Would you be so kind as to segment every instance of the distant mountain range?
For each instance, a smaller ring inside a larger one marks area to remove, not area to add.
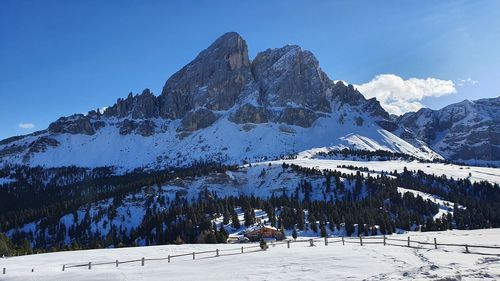
[[[337,149],[347,147],[365,150],[384,150],[408,154],[421,159],[443,159],[481,165],[500,165],[500,98],[466,101],[437,110],[424,109],[397,117],[390,116],[375,98],[367,99],[351,85],[333,81],[322,71],[313,53],[291,45],[259,52],[252,62],[249,58],[246,42],[238,33],[225,33],[188,64],[168,79],[160,95],[156,96],[147,89],[140,94],[130,94],[105,110],[59,118],[45,130],[22,136],[13,137],[0,141],[0,165],[15,164],[51,167],[75,165],[85,167],[114,166],[129,169],[140,167],[154,168],[189,165],[198,161],[205,161],[233,164],[277,158],[315,148]]]

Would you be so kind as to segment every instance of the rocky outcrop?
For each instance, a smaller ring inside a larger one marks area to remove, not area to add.
[[[243,106],[239,107],[235,113],[230,116],[230,121],[238,124],[251,123],[267,123],[269,120],[268,116],[269,114],[265,108],[261,107],[257,107],[250,104],[244,104]]]
[[[259,86],[259,101],[265,105],[282,107],[295,106],[300,106],[315,111],[330,112],[330,105],[327,98],[331,84],[330,80],[320,68],[318,62],[312,53],[308,51],[303,51],[299,46],[284,46],[286,47],[275,49],[269,49],[258,54],[252,64],[252,72]]]
[[[308,109],[304,108],[285,108],[279,118],[278,122],[283,123],[290,125],[295,125],[307,128],[311,127],[314,122],[318,119],[318,115],[312,111]]]
[[[48,130],[50,133],[55,134],[69,133],[70,134],[80,134],[91,135],[95,134],[95,130],[93,125],[91,122],[89,117],[82,114],[77,114],[67,117],[60,117],[57,121],[50,124]]]
[[[137,127],[137,123],[133,120],[125,119],[120,125],[119,129],[119,133],[122,135],[127,135],[133,133]]]
[[[121,135],[138,134],[139,134],[146,137],[154,134],[156,126],[154,122],[150,120],[140,120],[138,121],[127,119],[120,123],[119,128],[119,132]]]
[[[381,103],[375,99],[377,98],[373,98],[366,100],[361,108],[362,113],[363,112],[368,113],[373,116],[377,116],[385,119],[385,121],[390,122],[387,120],[390,120],[390,115],[384,110],[380,104]]]
[[[246,42],[236,33],[232,32],[225,34],[218,39],[210,46],[199,54],[195,59],[168,79],[159,98],[161,116],[165,118],[176,119],[184,117],[185,114],[195,108],[202,107],[212,110],[226,110],[232,107],[240,98],[248,83],[254,81],[250,69],[250,64]]]
[[[42,152],[47,150],[47,148],[51,147],[55,147],[59,145],[60,143],[56,140],[52,138],[48,137],[39,137],[39,138],[31,143],[28,147],[29,147],[28,152],[31,153]]]
[[[200,109],[193,111],[187,113],[181,122],[181,126],[179,127],[178,131],[195,131],[200,129],[205,128],[213,124],[218,118],[212,111],[204,108],[200,108]]]
[[[104,113],[104,116],[109,117],[118,117],[116,118],[130,117],[133,119],[151,118],[155,118],[159,117],[159,107],[158,98],[151,93],[149,89],[145,89],[140,95],[133,95],[131,92],[126,99],[118,99],[117,103],[112,106],[107,108]]]
[[[155,133],[155,129],[156,127],[155,123],[149,120],[145,120],[140,122],[137,128],[137,133],[145,137],[153,135]]]
[[[341,105],[346,104],[353,106],[361,106],[367,102],[363,95],[356,89],[350,84],[348,85],[341,81],[337,81],[332,88],[331,94],[331,98],[341,104]]]

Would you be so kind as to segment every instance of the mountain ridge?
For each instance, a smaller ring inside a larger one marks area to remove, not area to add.
[[[211,160],[233,163],[270,158],[276,158],[314,148],[325,147],[332,149],[348,147],[369,150],[384,150],[406,153],[422,159],[441,159],[440,154],[435,152],[427,142],[413,137],[420,127],[410,125],[409,117],[393,120],[375,98],[367,99],[351,85],[347,85],[340,81],[334,82],[322,70],[313,54],[295,45],[291,45],[259,52],[253,60],[249,60],[247,43],[238,33],[231,32],[223,35],[167,80],[160,95],[156,96],[147,88],[140,94],[130,94],[103,111],[93,110],[86,115],[78,114],[60,118],[44,130],[24,136],[8,138],[0,142],[0,159],[3,164],[58,166],[74,165],[87,166],[125,166],[131,168],[146,166],[155,167],[187,165],[191,162]],[[406,123],[405,129],[397,123]]]

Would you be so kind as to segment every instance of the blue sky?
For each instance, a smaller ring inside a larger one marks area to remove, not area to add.
[[[130,92],[137,93],[148,87],[157,95],[169,76],[186,64],[220,35],[229,31],[238,31],[248,42],[251,59],[260,51],[289,44],[297,44],[314,53],[331,79],[348,81],[370,91],[369,95],[376,96],[389,85],[390,93],[385,100],[393,106],[409,106],[420,105],[437,108],[465,99],[475,99],[499,96],[500,66],[500,1],[236,1],[16,1],[2,0],[0,4],[0,139],[45,128],[59,117],[111,105],[120,97],[124,97]],[[404,97],[407,88],[419,84],[421,99]]]

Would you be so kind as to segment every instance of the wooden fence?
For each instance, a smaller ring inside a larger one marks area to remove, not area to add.
[[[408,235],[407,239],[393,238],[393,236],[388,237],[384,236],[352,237],[343,237],[317,238],[293,240],[287,240],[271,243],[272,247],[280,245],[287,245],[287,248],[291,248],[291,244],[304,243],[312,247],[316,246],[316,243],[322,243],[326,246],[337,243],[344,245],[349,244],[358,244],[361,246],[373,244],[377,244],[387,246],[393,246],[406,247],[418,249],[437,249],[449,247],[458,247],[464,248],[464,253],[470,254],[489,255],[500,256],[500,246],[465,244],[439,243],[435,237],[432,242],[413,240]],[[120,261],[118,260],[106,262],[89,262],[73,264],[63,264],[62,271],[72,268],[84,267],[91,270],[93,266],[110,265],[117,267],[122,264],[135,263],[139,263],[144,267],[148,261],[167,261],[168,264],[173,260],[180,257],[186,257],[191,256],[193,261],[197,258],[216,258],[222,256],[250,253],[258,251],[262,251],[260,245],[255,245],[249,246],[245,246],[226,249],[217,249],[213,250],[169,255],[164,257],[156,258],[147,258],[143,257],[139,259],[125,260]],[[498,253],[485,253],[474,251],[472,249],[489,249],[498,250]],[[7,270],[4,266],[1,274],[6,274]],[[34,272],[33,268],[30,272]]]

